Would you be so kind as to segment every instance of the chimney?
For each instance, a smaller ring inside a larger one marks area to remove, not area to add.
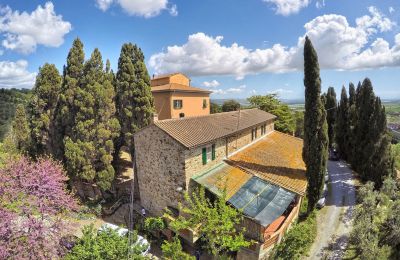
[[[153,113],[152,120],[151,118],[151,123],[153,123],[157,121],[158,121],[158,114],[157,113]]]
[[[154,79],[155,75],[156,74],[152,74],[152,78]]]

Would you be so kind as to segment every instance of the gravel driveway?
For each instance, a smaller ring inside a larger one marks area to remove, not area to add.
[[[310,249],[309,256],[303,259],[341,259],[347,245],[352,223],[352,215],[356,200],[353,175],[347,164],[341,161],[328,161],[328,169],[329,175],[328,188],[328,192],[326,200],[326,206],[320,210],[317,216],[317,223],[318,225],[317,236],[314,243]]]

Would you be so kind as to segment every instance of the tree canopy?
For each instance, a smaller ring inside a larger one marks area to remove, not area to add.
[[[83,227],[83,235],[69,253],[65,257],[66,260],[100,260],[104,259],[115,260],[124,259],[131,260],[150,259],[141,255],[145,247],[136,242],[137,240],[137,233],[134,233],[131,254],[132,255],[128,256],[129,247],[128,242],[128,237],[119,235],[117,231],[107,228],[97,232],[92,225]]]
[[[226,112],[235,111],[239,110],[240,106],[240,103],[238,101],[231,99],[232,100],[227,100],[223,102],[222,108],[222,112]]]
[[[307,195],[308,197],[308,212],[311,212],[314,208],[321,195],[324,180],[324,176],[326,169],[327,158],[328,138],[326,116],[326,112],[321,99],[321,81],[319,71],[318,56],[309,38],[306,37],[304,48],[304,75],[305,97],[304,133],[303,159],[306,165],[306,174],[308,181]]]
[[[205,249],[215,256],[220,256],[231,251],[237,251],[242,247],[246,247],[250,245],[249,241],[245,240],[243,233],[243,230],[237,230],[237,225],[241,222],[242,218],[241,213],[234,208],[226,204],[226,195],[219,196],[213,203],[206,197],[204,188],[202,187],[191,194],[185,194],[185,203],[180,206],[180,212],[182,212],[179,217],[172,221],[169,226],[177,232],[184,229],[197,227],[196,232],[205,244]]]
[[[0,259],[53,259],[58,258],[61,250],[59,243],[61,238],[68,228],[62,214],[77,207],[76,203],[72,196],[67,192],[65,182],[67,178],[63,171],[62,166],[58,163],[49,159],[43,159],[39,158],[37,162],[33,162],[25,157],[20,157],[15,161],[11,161],[0,169]]]
[[[295,121],[293,113],[290,109],[288,105],[281,102],[278,98],[277,94],[269,94],[264,96],[258,95],[247,98],[251,105],[265,111],[277,116],[277,118],[274,123],[275,123],[275,129],[279,131],[293,135],[295,131]]]

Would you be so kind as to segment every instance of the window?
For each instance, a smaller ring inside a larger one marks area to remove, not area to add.
[[[173,103],[174,109],[181,109],[183,107],[183,103],[182,100],[173,100]]]
[[[203,147],[202,150],[202,164],[205,165],[210,161],[216,159],[216,145],[214,144],[213,143],[211,147]]]
[[[179,116],[181,118],[185,117],[185,114],[184,113],[180,113]]]
[[[205,147],[203,148],[202,149],[202,161],[203,165],[207,164],[207,148]]]
[[[262,135],[266,134],[266,124],[265,124],[261,126],[261,133]]]
[[[255,129],[252,129],[252,141],[256,139],[257,137],[257,128],[253,128]]]
[[[203,99],[203,109],[207,108],[207,100],[205,99]]]

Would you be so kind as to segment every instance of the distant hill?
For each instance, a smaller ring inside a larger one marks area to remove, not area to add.
[[[30,94],[30,90],[25,89],[19,90],[21,89],[0,89],[0,140],[1,142],[8,131],[9,131],[10,125],[14,117],[17,104],[26,103]]]
[[[298,105],[304,104],[304,100],[302,99],[279,99],[283,102],[289,105],[300,104]],[[232,99],[211,99],[211,102],[216,104],[221,105],[226,101]],[[242,106],[248,106],[251,104],[246,100],[248,99],[233,99],[239,102]]]

